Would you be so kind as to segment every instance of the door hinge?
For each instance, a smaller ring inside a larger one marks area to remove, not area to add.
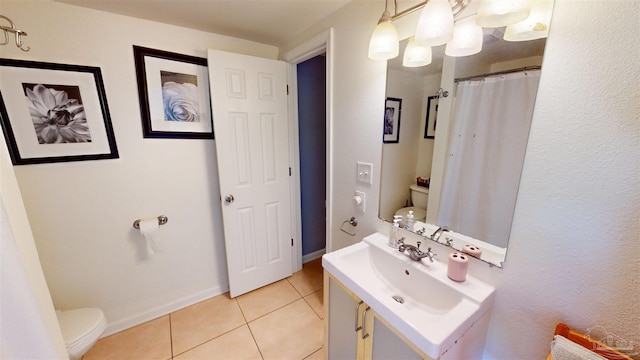
[[[289,176],[292,176],[292,170],[290,166],[289,169]]]
[[[292,237],[291,241],[291,245],[293,248],[294,244],[294,241]]]
[[[286,88],[286,94],[289,95],[289,86],[287,83]]]

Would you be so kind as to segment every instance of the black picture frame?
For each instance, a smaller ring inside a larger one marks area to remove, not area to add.
[[[383,143],[399,143],[400,125],[401,116],[402,108],[402,99],[398,98],[388,97],[385,103],[385,111],[383,121]]]
[[[13,165],[23,165],[77,161],[112,159],[119,158],[117,147],[109,112],[101,70],[97,67],[8,59],[0,59],[0,122]]]
[[[429,139],[435,139],[436,131],[437,119],[437,115],[439,103],[439,96],[429,96],[427,100],[426,120],[425,123],[424,138]]]
[[[214,139],[212,116],[210,97],[207,59],[203,58],[148,48],[134,45],[133,47],[143,132],[143,138],[205,139]]]

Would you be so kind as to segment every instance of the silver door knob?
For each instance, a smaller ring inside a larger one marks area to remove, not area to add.
[[[233,195],[229,194],[224,197],[225,201],[225,202],[229,203],[233,203],[234,201],[235,200]]]

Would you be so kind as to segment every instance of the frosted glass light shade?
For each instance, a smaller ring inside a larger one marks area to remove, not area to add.
[[[432,51],[430,47],[418,46],[415,43],[415,38],[411,37],[408,42],[404,52],[403,61],[403,67],[417,67],[429,65],[432,61]]]
[[[450,41],[453,37],[454,19],[452,9],[448,0],[431,0],[423,8],[416,28],[415,37],[415,43],[420,46],[436,46],[444,44]]]
[[[553,9],[554,0],[533,0],[531,3],[531,11],[529,17],[523,21],[506,27],[504,36],[504,40],[509,41],[528,41],[547,37]]]
[[[524,21],[529,16],[530,10],[530,0],[481,0],[478,10],[477,17],[477,25],[488,28],[502,27]]]
[[[483,29],[476,24],[475,17],[471,17],[458,21],[455,26],[453,40],[446,44],[445,53],[447,56],[456,57],[467,56],[475,54],[481,51],[483,42]]]
[[[368,56],[374,60],[388,60],[397,57],[399,53],[399,42],[397,30],[391,22],[389,13],[386,10],[380,21],[374,30],[370,40]],[[384,19],[386,14],[386,16],[389,20]]]

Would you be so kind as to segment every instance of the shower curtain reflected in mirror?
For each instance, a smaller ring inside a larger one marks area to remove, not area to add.
[[[456,90],[456,96],[441,198],[437,221],[438,226],[445,226],[477,239],[482,239],[502,248],[507,246],[532,116],[540,74],[539,70],[493,76],[480,80],[458,82]]]

